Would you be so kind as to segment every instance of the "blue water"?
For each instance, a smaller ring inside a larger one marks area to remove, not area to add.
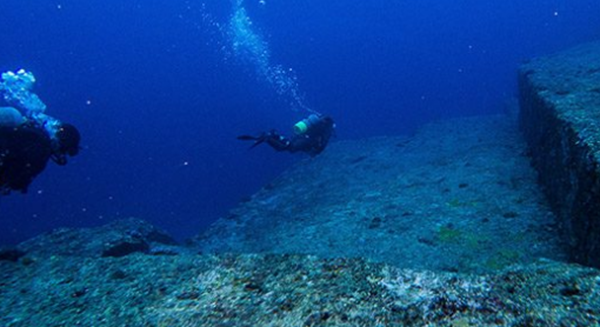
[[[16,193],[0,198],[0,244],[11,244],[56,227],[96,226],[114,219],[132,216],[146,219],[181,239],[198,233],[240,201],[305,156],[276,153],[265,146],[248,151],[248,144],[235,140],[236,135],[276,128],[287,133],[295,122],[313,111],[330,114],[336,119],[338,140],[410,133],[427,121],[454,117],[503,112],[505,101],[516,95],[516,69],[522,60],[600,38],[600,0],[521,0],[487,1],[478,0],[368,1],[340,0],[189,1],[177,0],[69,0],[61,1],[1,0],[0,7],[2,14],[0,71],[28,68],[38,79],[35,91],[48,106],[46,113],[80,127],[84,150],[64,167],[51,164],[34,182],[26,196]]]

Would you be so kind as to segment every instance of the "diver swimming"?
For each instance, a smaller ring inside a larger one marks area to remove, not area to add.
[[[316,114],[312,114],[294,125],[294,136],[290,138],[281,135],[278,131],[274,130],[262,133],[257,136],[247,135],[238,136],[237,139],[242,140],[250,140],[255,142],[250,148],[253,148],[263,143],[266,143],[278,152],[287,151],[292,153],[299,152],[304,152],[313,157],[321,153],[326,148],[331,137],[334,133],[335,127],[335,123],[331,117]]]
[[[0,82],[0,94],[10,106],[0,107],[0,195],[5,195],[13,191],[27,192],[29,186],[37,175],[45,169],[48,161],[51,160],[57,164],[63,166],[67,164],[67,156],[76,156],[80,149],[80,134],[76,127],[44,114],[46,107],[38,97],[30,91],[35,81],[32,73],[21,70],[16,73],[11,72],[3,73]]]

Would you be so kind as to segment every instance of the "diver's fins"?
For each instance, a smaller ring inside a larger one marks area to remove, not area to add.
[[[260,137],[253,136],[249,135],[241,135],[236,138],[239,140],[258,140]]]
[[[237,137],[238,140],[251,140],[256,142],[249,148],[251,149],[257,146],[262,143],[266,140],[267,135],[266,133],[262,133],[262,134],[258,136],[242,135]]]

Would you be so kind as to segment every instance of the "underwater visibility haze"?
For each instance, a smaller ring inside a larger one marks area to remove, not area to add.
[[[2,14],[0,69],[3,73],[24,68],[36,75],[34,91],[47,106],[46,113],[80,128],[82,151],[64,167],[50,165],[32,183],[27,194],[14,193],[0,198],[0,245],[13,244],[54,228],[96,226],[119,218],[140,217],[182,239],[195,235],[266,184],[307,155],[278,153],[265,146],[248,150],[248,144],[235,139],[238,135],[259,133],[273,128],[290,135],[293,124],[312,113],[330,114],[337,123],[336,141],[386,135],[410,135],[426,122],[455,117],[502,113],[516,95],[516,69],[525,60],[600,38],[599,0],[415,1],[216,0],[206,1],[174,0],[114,0],[60,1],[3,0],[0,4]]]

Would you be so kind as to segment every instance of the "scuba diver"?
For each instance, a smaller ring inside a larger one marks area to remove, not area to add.
[[[31,91],[36,80],[31,72],[21,69],[16,72],[9,71],[0,74],[0,97],[8,106],[0,107],[0,195],[5,195],[13,191],[26,192],[33,179],[44,170],[49,160],[53,161],[57,164],[63,166],[67,163],[67,156],[75,156],[79,153],[80,133],[73,125],[65,123],[44,113],[47,107],[36,94]]]
[[[0,194],[8,194],[11,190],[26,193],[29,186],[33,179],[43,171],[50,159],[60,166],[67,164],[67,156],[74,156],[78,154],[79,150],[80,135],[77,129],[71,124],[63,123],[59,126],[55,140],[51,139],[44,129],[28,122],[15,127],[0,126]]]
[[[293,153],[301,151],[306,153],[313,157],[321,153],[327,146],[330,138],[334,132],[335,124],[332,117],[312,114],[310,116],[295,124],[294,129],[295,135],[290,138],[280,135],[275,129],[268,132],[264,132],[257,136],[245,135],[238,136],[237,139],[242,140],[250,140],[255,141],[251,148],[253,148],[265,142],[277,151],[287,151]]]
[[[59,165],[64,166],[67,162],[67,156],[74,156],[78,154],[79,150],[80,135],[78,131],[73,125],[61,122],[53,140],[44,128],[28,121],[17,126],[0,125],[0,195],[5,195],[13,191],[27,192],[29,186],[36,176],[42,172],[50,159]]]

